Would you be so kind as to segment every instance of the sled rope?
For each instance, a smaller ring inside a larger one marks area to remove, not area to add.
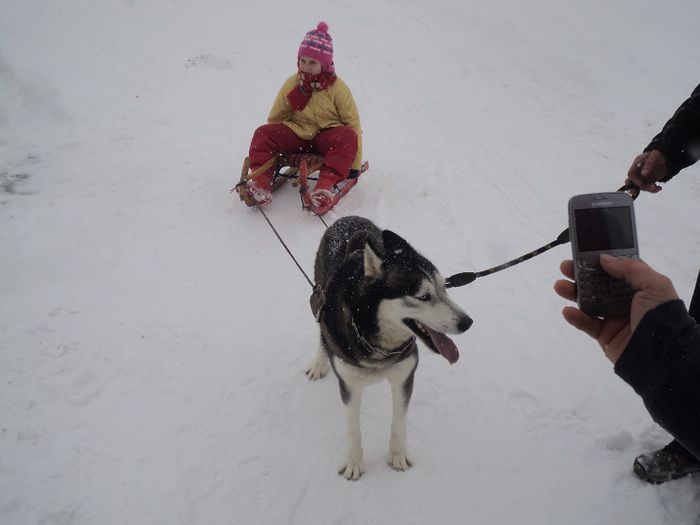
[[[327,229],[328,229],[328,225],[327,224],[321,215],[315,214],[319,219],[325,227]]]
[[[260,205],[256,205],[256,207],[262,214],[282,245],[294,262],[312,288],[312,294],[310,298],[310,304],[312,312],[316,321],[320,323],[320,318],[325,305],[325,296],[324,289],[319,285],[315,285],[310,279],[290,250],[272,223],[263,209]],[[319,216],[317,215],[322,222],[324,220]]]
[[[257,205],[256,207],[258,208],[273,231],[284,248],[290,256],[296,265],[304,276],[311,287],[315,288],[313,283],[308,276],[292,253],[276,229],[271,222],[261,206]]]
[[[463,272],[452,275],[445,280],[445,284],[446,288],[460,287],[472,282],[477,278],[492,274],[503,270],[530,259],[547,251],[557,246],[568,243],[570,239],[569,229],[567,228],[559,234],[559,236],[553,241],[526,254],[502,264],[482,271],[474,272]],[[627,191],[637,186],[630,182],[616,191]]]
[[[301,272],[313,290],[312,302],[318,304],[318,309],[321,309],[325,301],[323,291],[320,286],[314,284],[299,263],[276,229],[263,209],[260,205],[255,205],[260,211],[268,224],[297,267]],[[274,157],[252,173],[248,173],[249,161],[248,157],[244,162],[241,180],[232,191],[237,187],[245,183],[251,178],[263,172],[273,166],[278,159]],[[299,179],[295,169],[294,174],[286,173],[281,173],[281,168],[277,168],[275,175],[275,179],[279,177],[290,179]],[[315,216],[319,219],[327,230],[328,225],[320,214],[311,209]],[[320,163],[312,165],[309,169],[311,173],[320,169]],[[306,188],[300,187],[300,198]],[[318,180],[314,177],[304,177],[308,180]],[[312,309],[317,317],[316,308],[312,306]],[[305,163],[302,159],[302,167]],[[304,206],[302,197],[302,208]]]

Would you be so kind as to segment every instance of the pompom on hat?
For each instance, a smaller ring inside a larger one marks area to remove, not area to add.
[[[334,72],[333,57],[333,45],[332,38],[328,32],[328,23],[321,21],[316,28],[307,32],[299,48],[298,55],[298,59],[303,56],[309,57],[319,61],[322,67],[324,72]]]

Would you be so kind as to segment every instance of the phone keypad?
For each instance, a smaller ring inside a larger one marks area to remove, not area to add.
[[[635,291],[623,280],[615,279],[601,271],[584,271],[579,273],[579,277],[578,286],[581,294],[582,304],[593,305],[601,302],[604,298],[611,299],[617,302],[624,300],[632,295]]]
[[[583,311],[592,315],[613,316],[628,315],[631,301],[635,291],[630,285],[623,280],[613,278],[602,269],[597,262],[588,260],[579,264],[579,269],[577,277],[578,299],[579,305]]]

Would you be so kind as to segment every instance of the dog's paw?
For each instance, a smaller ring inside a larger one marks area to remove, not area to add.
[[[365,471],[363,462],[362,457],[358,459],[350,459],[339,469],[339,474],[344,476],[346,479],[355,481],[358,480]]]
[[[322,359],[316,358],[314,360],[306,371],[307,378],[311,381],[315,381],[320,379],[326,376],[330,370],[330,366],[327,356]]]
[[[412,466],[412,462],[407,456],[405,452],[396,452],[390,451],[388,462],[389,466],[397,471],[403,471],[407,470]]]

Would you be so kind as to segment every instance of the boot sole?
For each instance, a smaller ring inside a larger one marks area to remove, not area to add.
[[[683,470],[670,472],[665,476],[661,476],[650,474],[640,462],[636,458],[633,464],[633,471],[638,478],[650,484],[662,484],[666,482],[690,476],[696,473],[700,472],[700,466],[689,467]]]

